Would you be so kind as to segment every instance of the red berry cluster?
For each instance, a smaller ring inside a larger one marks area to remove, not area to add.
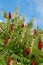
[[[8,65],[10,65],[10,63],[12,60],[12,59],[9,55],[8,60]]]
[[[9,11],[8,18],[11,19],[11,13]]]
[[[34,29],[34,30],[34,34],[36,37],[37,33],[36,29]]]
[[[26,54],[27,56],[30,52],[30,49],[28,48],[26,48]]]
[[[32,61],[31,65],[35,65],[35,61]]]
[[[10,31],[14,30],[13,29],[13,25],[11,23],[10,25]]]
[[[8,42],[8,37],[6,37],[5,40],[5,46]]]
[[[24,28],[24,24],[22,24],[21,27]]]
[[[41,50],[42,48],[42,42],[43,41],[39,40],[38,48]]]

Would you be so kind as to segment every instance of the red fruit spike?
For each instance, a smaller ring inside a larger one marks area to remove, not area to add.
[[[9,43],[8,42],[8,37],[6,37],[5,40],[5,44]]]
[[[31,65],[35,65],[35,60],[34,62],[33,60]]]
[[[12,60],[12,59],[9,55],[8,60],[8,65],[10,65],[10,63]]]
[[[37,35],[37,32],[35,28],[34,31],[34,35]]]
[[[21,27],[24,28],[24,24],[22,24]]]
[[[28,55],[30,53],[30,49],[28,48],[26,48],[26,54]]]
[[[42,42],[43,41],[39,40],[39,45],[38,46],[41,51],[42,48]]]
[[[13,25],[11,23],[10,25],[10,31],[14,30],[13,29]]]
[[[11,15],[10,11],[8,15],[9,19],[11,19]]]

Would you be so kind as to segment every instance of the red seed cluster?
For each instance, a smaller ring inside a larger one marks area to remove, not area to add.
[[[8,37],[6,37],[5,40],[5,45],[8,44]]]
[[[35,65],[35,61],[32,61],[31,65]]]
[[[39,40],[38,48],[41,50],[42,48],[42,42],[43,41]]]
[[[26,48],[26,54],[28,55],[30,53],[30,49],[28,48]]]

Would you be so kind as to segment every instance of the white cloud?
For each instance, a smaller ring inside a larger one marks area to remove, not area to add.
[[[43,27],[43,0],[31,0],[31,2],[35,4],[35,9],[36,11],[34,12],[39,15],[37,16],[39,17],[35,16],[35,22],[34,23],[36,27],[38,23],[39,27]],[[29,2],[29,0],[25,0],[28,2]],[[37,12],[38,13],[36,13],[36,12]]]
[[[38,12],[40,16],[38,17],[41,19],[43,19],[43,0],[33,0],[33,3],[34,1],[36,8],[37,13]]]
[[[3,22],[1,19],[0,22]]]

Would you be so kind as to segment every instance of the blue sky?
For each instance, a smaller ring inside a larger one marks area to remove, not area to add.
[[[12,12],[13,12],[16,7],[20,8],[19,9],[19,14],[21,15],[25,15],[26,19],[26,22],[29,22],[32,18],[33,16],[35,18],[35,22],[34,23],[36,27],[38,23],[38,25],[42,30],[43,28],[43,0],[0,0],[0,21],[3,21],[3,19],[1,15],[1,13],[3,9],[8,13],[9,11]]]

